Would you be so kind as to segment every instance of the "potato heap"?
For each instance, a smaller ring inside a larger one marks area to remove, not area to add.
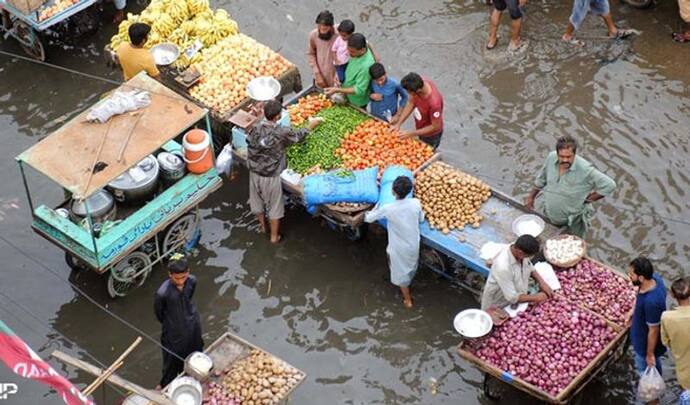
[[[303,376],[299,371],[270,355],[259,350],[252,350],[249,356],[234,363],[232,367],[224,377],[223,384],[227,392],[236,397],[245,405],[262,405],[277,404],[280,400],[284,399],[290,390],[300,382]]]
[[[165,42],[175,43],[178,47],[182,55],[175,64],[182,69],[192,63],[201,61],[201,56],[197,53],[191,60],[184,55],[184,51],[188,48],[198,39],[206,46],[210,46],[222,39],[239,33],[238,23],[231,19],[227,11],[220,9],[214,12],[210,9],[208,0],[152,0],[150,4],[140,15],[128,14],[128,18],[120,23],[117,34],[112,37],[110,45],[111,49],[116,50],[123,43],[129,43],[128,29],[130,25],[136,22],[143,22],[151,25],[151,31],[144,47],[149,48],[157,44]]]
[[[462,230],[466,224],[471,224],[474,228],[478,228],[483,217],[478,212],[482,204],[489,199],[491,192],[489,186],[481,181],[442,162],[435,162],[417,176],[415,189],[416,197],[421,201],[423,210],[430,225],[446,234],[455,229]]]
[[[202,75],[200,83],[190,89],[190,95],[209,107],[222,114],[232,109],[247,97],[246,86],[253,79],[260,76],[272,76],[277,78],[291,67],[290,63],[281,56],[264,45],[245,35],[239,34],[221,40],[211,47],[203,49],[201,53],[202,62],[193,65]]]

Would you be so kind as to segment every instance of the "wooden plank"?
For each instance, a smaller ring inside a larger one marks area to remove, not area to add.
[[[107,378],[108,382],[116,386],[129,392],[133,392],[144,397],[150,401],[162,405],[176,405],[172,401],[160,393],[152,390],[149,390],[131,382],[115,374],[114,374]],[[66,364],[84,371],[95,376],[100,376],[105,370],[73,357],[58,350],[51,352],[51,356]]]
[[[120,148],[137,118],[125,113],[113,122],[101,155],[98,160],[107,164],[104,170],[94,174],[91,183],[86,187],[88,175],[92,169],[93,161],[101,138],[93,136],[94,132],[102,133],[106,124],[85,122],[88,110],[84,111],[53,133],[20,155],[20,159],[49,177],[68,190],[77,198],[86,198],[103,187],[147,156],[203,118],[207,111],[189,102],[142,72],[121,86],[119,90],[128,91],[137,89],[148,91],[151,98],[151,104],[138,112],[143,115],[131,137],[131,143],[125,152],[123,162],[117,162],[117,156]]]

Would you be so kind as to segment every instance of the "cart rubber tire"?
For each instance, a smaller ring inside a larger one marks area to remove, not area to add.
[[[152,269],[151,260],[147,254],[136,250],[128,255],[116,264],[110,270],[107,282],[107,287],[109,295],[113,298],[123,297],[127,295],[132,288],[140,287],[144,283]],[[148,268],[144,272],[136,276],[134,276],[144,268]]]
[[[363,230],[363,226],[361,225],[355,228],[349,226],[345,227],[345,234],[348,240],[353,241],[358,241],[362,239],[364,233]]]
[[[31,43],[31,45],[26,45],[23,41],[19,41],[20,45],[26,54],[39,61],[45,61],[45,51],[40,37],[36,31],[31,27],[22,22],[18,21],[15,22],[17,35],[22,37],[27,42]]]
[[[502,391],[503,385],[501,381],[486,372],[484,376],[483,387],[483,391],[486,397],[494,401],[498,401],[502,399],[503,395]]]
[[[639,9],[645,9],[649,8],[654,4],[654,0],[624,0],[623,2],[627,4],[632,7]]]
[[[72,270],[77,271],[83,271],[89,268],[84,264],[84,262],[77,258],[69,252],[65,252],[65,261],[66,263]]]
[[[446,274],[446,262],[442,254],[434,249],[428,248],[422,248],[420,255],[420,264],[434,271],[439,271]]]
[[[168,256],[174,253],[186,253],[194,247],[200,238],[200,226],[196,212],[189,212],[176,220],[169,226],[165,232],[161,249],[164,255],[167,251]]]

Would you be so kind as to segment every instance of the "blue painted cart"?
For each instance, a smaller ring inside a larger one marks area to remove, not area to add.
[[[127,90],[138,89],[148,91],[151,98],[151,105],[134,113],[114,116],[105,124],[86,122],[87,111],[82,112],[62,127],[17,157],[33,217],[32,229],[65,251],[68,263],[73,266],[89,268],[99,273],[108,273],[108,291],[112,297],[125,296],[132,288],[142,285],[153,266],[172,254],[190,246],[198,239],[199,229],[198,204],[222,185],[222,181],[215,167],[200,175],[189,173],[168,188],[160,190],[155,197],[139,208],[131,209],[129,215],[102,236],[92,231],[94,220],[87,209],[88,227],[79,226],[46,205],[34,206],[25,171],[28,165],[60,185],[71,199],[84,200],[100,190],[146,157],[158,151],[180,151],[180,145],[173,139],[202,121],[210,131],[208,112],[183,98],[142,72],[119,88]]]
[[[0,33],[5,38],[10,36],[16,39],[27,54],[36,59],[41,61],[45,61],[45,51],[41,39],[41,35],[52,27],[68,19],[95,4],[97,0],[79,0],[65,9],[47,18],[40,20],[40,10],[51,1],[46,1],[44,5],[38,8],[34,8],[39,2],[24,0],[17,0],[26,2],[26,6],[23,11],[18,7],[16,2],[11,3],[7,0],[0,0],[0,11],[2,11],[2,24],[0,24]]]

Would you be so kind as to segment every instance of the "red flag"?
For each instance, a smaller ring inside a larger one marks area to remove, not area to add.
[[[25,378],[37,380],[44,384],[52,386],[58,393],[66,404],[71,405],[93,405],[94,403],[86,397],[68,380],[56,372],[49,364],[45,362],[20,338],[7,326],[4,322],[0,321],[0,359],[15,373]]]

